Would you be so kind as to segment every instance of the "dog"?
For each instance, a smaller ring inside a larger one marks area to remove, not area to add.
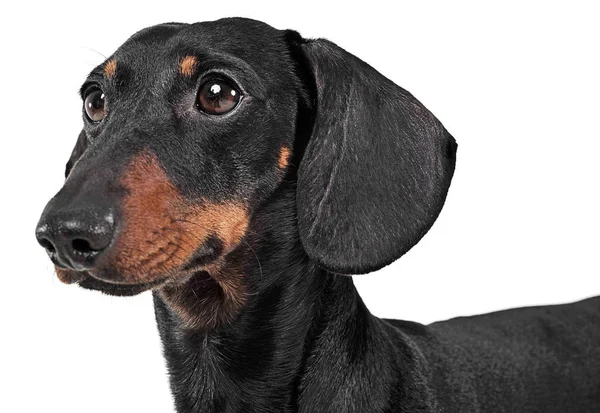
[[[36,229],[37,239],[47,252],[61,281],[112,295],[127,296],[151,290],[177,412],[522,412],[596,413],[600,411],[600,297],[567,305],[524,308],[424,325],[407,321],[380,319],[371,315],[347,275],[373,272],[400,258],[428,232],[443,206],[455,166],[457,143],[447,130],[416,98],[343,49],[325,39],[305,39],[293,30],[280,31],[255,20],[230,18],[195,24],[165,23],[139,31],[91,73],[81,89],[84,125],[67,165],[65,184],[45,208]]]

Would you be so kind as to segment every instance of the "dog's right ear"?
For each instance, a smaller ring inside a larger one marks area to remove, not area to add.
[[[68,161],[66,165],[65,172],[65,178],[67,178],[71,171],[74,165],[86,150],[88,145],[88,141],[86,133],[82,130],[78,138],[74,148]]]
[[[454,170],[456,149],[455,140],[442,125],[418,100],[361,60],[329,41],[322,39],[306,40],[290,30],[286,36],[301,79],[311,98],[313,111],[312,130],[298,169],[296,199],[300,239],[308,256],[329,271],[346,274],[358,274],[376,270],[399,258],[422,238],[434,222],[443,206]]]

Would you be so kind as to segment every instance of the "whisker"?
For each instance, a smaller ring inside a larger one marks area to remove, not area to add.
[[[190,247],[192,251],[196,251],[194,250],[198,249],[198,246],[195,246],[191,244],[182,238],[179,238],[178,241],[184,242],[186,244]],[[186,234],[194,236],[194,234],[192,233],[188,233],[186,230]],[[199,239],[196,240],[200,241]]]
[[[194,296],[196,297],[197,303],[200,302],[200,299],[196,293],[194,288],[192,286],[188,287],[190,288]]]
[[[167,228],[167,230],[169,230],[177,232],[184,232],[194,237],[197,241],[202,242],[203,242],[203,239],[202,239],[195,234],[195,233],[190,231],[186,231],[183,229],[176,230],[171,228]],[[200,227],[200,225],[191,221],[180,219],[171,219],[171,222],[183,222],[191,224]]]
[[[103,57],[105,60],[109,58],[108,57],[96,50],[88,47],[82,46],[82,48],[93,52]]]
[[[160,251],[167,257],[166,261],[167,261],[174,257],[177,258],[183,262],[184,260],[185,262],[185,258],[178,255],[176,253],[180,247],[176,244],[172,244],[177,248],[174,252],[169,253],[161,247],[159,247],[159,251]]]
[[[255,257],[259,267],[259,272],[261,280],[263,278],[262,267],[262,266],[258,257],[255,251],[245,239],[242,239],[242,240],[248,247],[251,250]]]

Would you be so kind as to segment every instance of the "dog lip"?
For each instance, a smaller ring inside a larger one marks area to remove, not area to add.
[[[81,280],[85,277],[84,272],[80,271],[76,271],[72,269],[63,267],[59,265],[55,265],[55,270],[57,275],[61,282],[68,284],[72,284],[76,283]]]
[[[104,281],[94,277],[88,272],[84,272],[85,276],[86,277],[76,282],[79,286],[85,289],[100,291],[108,295],[121,296],[131,296],[136,295],[166,283],[168,279],[163,278],[149,282],[137,283],[116,283]]]
[[[70,268],[64,264],[63,263],[59,258],[57,253],[56,252],[46,251],[48,256],[55,267],[65,270],[71,270],[71,268]]]

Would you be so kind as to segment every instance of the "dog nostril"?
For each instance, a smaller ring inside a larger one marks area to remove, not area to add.
[[[73,250],[81,254],[90,254],[96,252],[98,251],[94,249],[93,249],[88,241],[84,239],[77,238],[72,241],[72,246]]]
[[[43,238],[39,240],[39,244],[49,252],[51,253],[55,253],[56,251],[55,247],[54,246],[51,241],[46,238]]]

